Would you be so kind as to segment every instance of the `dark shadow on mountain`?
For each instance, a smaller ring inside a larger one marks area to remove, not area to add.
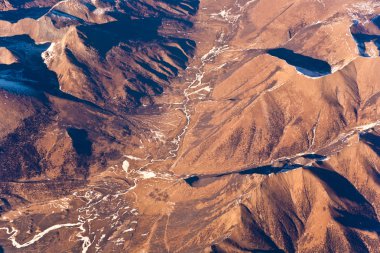
[[[316,154],[306,154],[302,156],[303,158],[317,160],[315,161],[320,161],[326,159],[327,157],[322,155]]]
[[[28,8],[24,9],[24,8],[13,10],[4,11],[0,11],[0,20],[2,20],[7,21],[11,23],[15,23],[22,19],[26,18],[37,19],[44,15],[45,14],[49,11],[49,8],[44,8],[46,7],[41,8],[39,7],[34,7],[32,8]]]
[[[92,143],[90,139],[88,137],[88,133],[85,129],[71,128],[67,128],[67,132],[70,137],[72,141],[72,145],[76,153],[77,157],[76,162],[77,166],[76,166],[75,170],[78,175],[82,175],[86,177],[88,176],[89,172],[88,168],[89,168],[91,156],[92,156]]]
[[[376,46],[379,51],[380,49],[380,36],[378,35],[373,35],[363,32],[359,22],[355,20],[353,24],[350,28],[351,34],[357,44],[359,55],[363,57],[369,57],[369,56],[366,51],[366,43],[373,42]],[[373,23],[380,28],[380,18],[378,17],[373,19],[372,20]]]
[[[311,172],[317,177],[324,182],[326,186],[332,190],[340,199],[346,199],[359,205],[364,206],[370,206],[370,204],[357,190],[348,180],[336,172],[322,168],[316,167],[308,166],[304,167]]]
[[[255,249],[249,250],[251,249],[241,248],[240,246],[236,248],[240,249],[238,250],[243,252],[260,253],[284,253],[285,251],[279,249],[267,250]],[[211,253],[224,253],[228,251],[225,251],[222,245],[214,244],[211,247]],[[228,238],[224,240],[224,243],[232,244],[233,246],[233,243],[227,243],[232,241]],[[235,247],[239,245],[234,245]]]
[[[168,76],[157,70],[156,70],[150,66],[150,64],[146,62],[138,60],[135,61],[135,62],[149,73],[151,73],[155,76],[162,80],[163,81],[168,82],[169,80]]]
[[[77,27],[79,36],[83,40],[85,44],[95,49],[103,56],[114,46],[118,45],[120,42],[135,41],[147,42],[159,39],[158,33],[158,29],[161,24],[161,19],[149,18],[133,20],[128,18],[124,18],[117,21],[104,24],[94,25],[83,25]]]
[[[195,15],[199,8],[200,0],[160,0],[154,1],[161,4],[152,5],[143,1],[139,0],[131,0],[127,1],[120,1],[120,7],[127,15],[131,16],[140,17],[144,16],[145,17],[155,17],[159,16],[164,18],[171,17],[181,18],[181,16],[191,15]],[[141,14],[141,9],[145,10],[145,12]],[[161,6],[162,4],[166,5],[166,8]]]
[[[380,16],[376,16],[378,17],[376,17],[371,20],[380,30]]]
[[[11,209],[11,205],[7,199],[3,197],[1,197],[0,200],[0,214],[10,210]],[[0,249],[0,253],[2,252]]]
[[[332,205],[330,208],[333,216],[336,221],[347,227],[370,231],[380,232],[380,224],[377,218],[376,212],[371,203],[367,201],[365,197],[358,191],[354,185],[349,181],[338,173],[334,171],[318,167],[309,166],[304,168],[307,169],[324,183],[325,188],[329,195],[335,195],[345,204],[338,203],[339,207]]]
[[[37,111],[36,115],[25,119],[22,125],[20,126],[0,142],[0,177],[2,181],[13,181],[22,178],[28,178],[39,175],[43,172],[43,168],[40,163],[41,159],[42,159],[37,149],[34,145],[37,138],[37,134],[42,127],[49,123],[49,118],[53,116],[54,112],[47,108],[40,105],[37,100],[35,107]]]
[[[282,173],[302,167],[302,165],[298,164],[285,164],[284,166],[280,167],[275,167],[270,165],[257,167],[239,171],[236,171],[219,174],[199,175],[193,175],[184,179],[185,182],[189,185],[193,187],[202,187],[207,185],[222,177],[235,174],[242,175],[266,175],[273,174]]]
[[[92,142],[88,139],[88,135],[87,131],[83,129],[69,128],[68,127],[67,132],[68,134],[72,140],[73,146],[75,150],[78,155],[90,156],[92,153]]]
[[[188,55],[187,55],[183,52],[187,52],[190,55],[192,55],[195,50],[195,46],[193,47],[189,47],[188,44],[184,44],[187,46],[183,47],[182,48],[183,44],[184,43],[180,44],[179,44],[184,51],[183,51],[178,48],[173,46],[169,46],[163,45],[163,47],[167,50],[168,54],[169,57],[179,66],[183,69],[185,69],[188,61]],[[188,40],[189,41],[187,42],[192,44],[192,41]],[[174,40],[174,42],[178,42],[178,38],[177,40]]]
[[[371,41],[375,44],[379,51],[380,49],[380,36],[378,35],[372,35],[357,33],[353,33],[352,35],[354,39],[357,44],[360,56],[366,57],[370,57],[369,56],[366,52],[366,48],[365,43],[371,42]]]
[[[128,102],[135,103],[139,103],[136,105],[141,105],[140,99],[147,96],[152,95],[162,94],[163,90],[163,87],[153,80],[138,73],[135,73],[136,76],[133,78],[129,78],[128,81],[137,89],[133,89],[127,85],[125,85],[125,91],[127,95],[127,100],[131,100]],[[149,90],[146,89],[149,88]]]
[[[184,14],[187,14],[184,12],[186,12],[191,15],[195,15],[195,14],[198,10],[200,1],[198,0],[158,0],[169,4],[174,8]]]
[[[43,90],[47,90],[57,88],[59,87],[58,81],[55,73],[49,70],[44,63],[41,54],[46,51],[50,44],[46,43],[41,45],[37,45],[29,36],[25,35],[16,35],[18,36],[6,37],[0,37],[0,47],[5,47],[9,50],[19,59],[19,63],[9,68],[18,72],[20,77],[26,80],[30,80],[36,84],[32,88]],[[6,68],[4,65],[2,69]]]
[[[271,55],[286,61],[289,64],[295,67],[298,71],[307,76],[314,77],[319,77],[331,74],[331,66],[327,62],[307,56],[296,53],[291,50],[284,48],[278,48],[274,49],[271,49],[266,52]]]
[[[370,217],[360,214],[362,213],[351,213],[347,211],[338,209],[333,207],[332,211],[335,220],[344,226],[362,230],[370,231],[375,232],[379,234],[380,232],[380,224],[378,220],[377,221],[376,216],[368,216]]]
[[[143,87],[143,85],[147,85],[153,90],[155,94],[161,94],[163,91],[163,87],[160,86],[157,82],[153,81],[153,80],[141,75],[141,74],[136,73],[136,77],[128,80],[132,83],[137,84],[138,87]]]
[[[47,101],[44,93],[74,102],[78,102],[91,107],[99,111],[106,112],[105,110],[93,103],[76,97],[59,90],[59,83],[55,72],[48,69],[41,56],[42,53],[47,50],[50,44],[48,43],[40,45],[36,45],[34,41],[27,35],[16,35],[18,36],[6,37],[0,37],[0,47],[5,47],[13,53],[19,60],[19,62],[11,65],[0,65],[0,89],[26,96],[33,96],[38,98],[45,102]]]
[[[365,133],[361,133],[360,135],[360,139],[364,141],[379,157],[380,155],[380,136],[374,134],[369,132]]]
[[[288,164],[290,165],[285,165],[282,167],[264,166],[254,168],[245,170],[238,172],[241,175],[250,175],[254,174],[267,175],[274,173],[278,173],[287,171],[295,169],[302,167],[302,165],[296,164]]]
[[[152,57],[150,57],[150,60],[159,64],[160,65],[160,69],[165,72],[168,76],[174,77],[178,75],[179,71],[178,68],[161,59],[157,59]]]
[[[200,180],[201,179],[197,176],[191,176],[189,177],[184,179],[184,180],[188,185],[193,186],[193,184]]]

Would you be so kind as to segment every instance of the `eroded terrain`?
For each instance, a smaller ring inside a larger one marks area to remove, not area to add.
[[[258,0],[226,0],[216,1],[176,0],[90,1],[82,0],[46,1],[5,1],[0,1],[0,97],[1,103],[0,166],[0,244],[5,252],[251,252],[255,250],[285,252],[379,252],[379,203],[380,86],[377,74],[379,70],[380,5],[377,1],[339,0],[268,1]]]

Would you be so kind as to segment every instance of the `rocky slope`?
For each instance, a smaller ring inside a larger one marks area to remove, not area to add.
[[[187,0],[114,0],[14,1],[0,1],[0,99],[2,122],[0,126],[0,248],[6,252],[316,252],[379,252],[379,203],[380,86],[377,76],[379,67],[380,5],[377,1],[339,0],[294,0],[288,1],[236,0],[207,1]]]

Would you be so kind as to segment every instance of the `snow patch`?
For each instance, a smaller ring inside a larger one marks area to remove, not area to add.
[[[228,45],[225,45],[221,46],[215,46],[207,53],[201,57],[202,62],[210,61],[214,59],[214,58],[222,53],[228,49],[229,47]]]
[[[366,2],[361,2],[353,4],[349,7],[347,8],[348,12],[352,19],[357,20],[363,20],[363,17],[366,21],[367,19],[366,15],[367,16],[374,14],[376,11],[376,9],[380,7],[380,2],[376,1],[364,1]]]
[[[232,14],[230,9],[226,10],[224,9],[219,12],[220,13],[215,13],[211,14],[211,17],[214,18],[221,18],[229,23],[233,24],[237,22],[240,17],[240,14],[236,15]]]
[[[41,56],[44,61],[44,62],[46,65],[50,64],[50,62],[54,59],[55,53],[54,55],[54,50],[57,44],[53,42],[54,43],[51,43],[49,47],[46,51],[42,52]]]
[[[153,130],[151,130],[151,133],[153,133],[153,139],[162,143],[163,143],[167,142],[165,140],[165,136],[162,132]]]
[[[156,177],[156,173],[155,173],[151,171],[139,171],[138,173],[140,174],[143,179],[147,179],[154,178]]]
[[[122,164],[122,169],[127,173],[128,173],[129,165],[130,165],[128,161],[129,160],[124,160]]]
[[[112,8],[97,8],[93,11],[93,15],[94,14],[98,16],[103,15],[107,12],[112,11]]]
[[[137,161],[146,160],[144,159],[130,155],[126,155],[124,156],[130,160],[135,160]]]

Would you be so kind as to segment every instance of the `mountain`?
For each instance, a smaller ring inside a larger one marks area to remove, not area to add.
[[[0,2],[0,195],[0,251],[15,252],[379,252],[379,244],[380,86],[377,74],[380,68],[380,4],[375,0],[231,0],[209,1],[187,0],[4,0]]]

